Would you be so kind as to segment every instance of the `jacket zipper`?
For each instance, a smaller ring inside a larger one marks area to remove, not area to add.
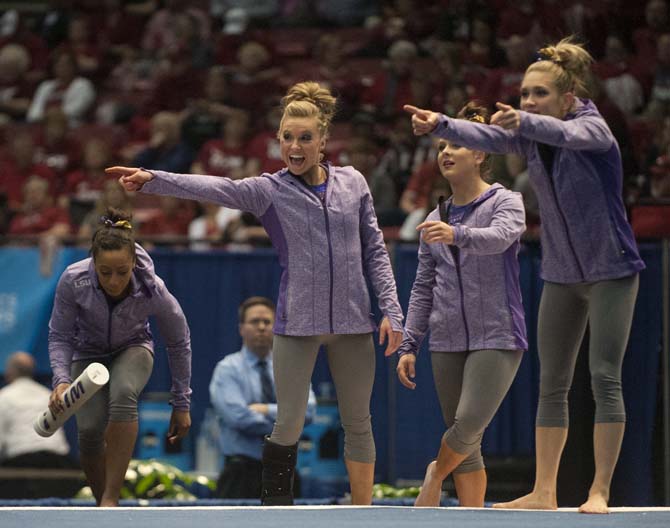
[[[333,312],[333,292],[334,288],[333,271],[333,255],[332,242],[330,234],[329,219],[326,203],[326,196],[322,202],[320,198],[313,190],[302,178],[298,178],[298,180],[311,194],[315,196],[322,206],[324,214],[327,240],[328,240],[329,262],[329,323],[330,333],[334,335]]]
[[[326,205],[324,200],[323,206],[328,244],[329,254],[329,293],[330,297],[329,308],[329,315],[330,333],[334,334],[333,315],[333,292],[334,288],[333,271],[332,244],[329,225],[329,218]]]
[[[458,247],[452,245],[448,245],[451,254],[455,265],[459,288],[461,311],[464,327],[466,339],[466,345],[465,349],[467,352],[470,348],[469,344],[470,342],[469,328],[466,316],[464,296],[460,263],[460,252]],[[449,213],[451,206],[451,201],[449,204],[445,212],[443,207],[444,201],[444,197],[439,197],[439,207],[440,217],[443,222],[448,223]]]
[[[107,307],[108,313],[108,321],[107,344],[108,342],[107,350],[110,355],[113,351],[111,344],[112,324],[112,317],[114,309],[115,309],[127,299],[127,297],[122,300],[116,304],[111,308],[106,295],[104,292],[101,292],[103,296],[103,299]]]

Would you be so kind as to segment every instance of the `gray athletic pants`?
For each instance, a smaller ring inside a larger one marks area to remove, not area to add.
[[[572,381],[576,360],[588,321],[590,330],[589,351],[589,365],[591,376],[591,384],[596,406],[595,423],[624,422],[626,418],[621,386],[621,369],[631,327],[635,303],[639,285],[638,274],[621,279],[577,284],[560,284],[545,282],[540,304],[538,320],[538,347],[540,362],[540,394],[535,426],[568,428],[568,394]]]
[[[101,453],[104,449],[104,436],[108,421],[126,422],[138,420],[137,404],[139,396],[149,379],[153,365],[153,355],[147,348],[140,346],[133,346],[123,351],[108,361],[93,359],[74,361],[71,367],[71,374],[73,381],[91,363],[97,361],[106,365],[110,374],[109,382],[98,391],[76,414],[80,452],[84,454],[95,455]]]
[[[374,463],[376,454],[371,425],[370,402],[375,372],[375,352],[371,333],[346,335],[334,334],[311,336],[291,336],[275,335],[273,346],[273,366],[278,407],[277,417],[270,440],[281,445],[293,445],[299,440],[304,424],[310,382],[320,345],[325,345],[330,370],[336,390],[340,418],[344,431],[344,457],[349,460],[366,463]]]
[[[485,429],[493,418],[513,381],[523,356],[523,351],[489,349],[463,352],[432,352],[431,357],[435,384],[444,419],[448,428],[443,438],[447,445],[457,453],[469,455],[455,470],[454,473],[466,473],[484,469],[484,464],[481,452],[481,440]]]

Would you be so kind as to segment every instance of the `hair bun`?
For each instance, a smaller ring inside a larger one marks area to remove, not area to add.
[[[457,118],[484,124],[489,124],[490,112],[483,106],[474,101],[470,101],[457,113]]]
[[[557,52],[556,48],[552,47],[545,47],[538,50],[539,60],[546,60],[554,63],[560,65],[562,61],[561,60]]]
[[[557,43],[538,49],[538,61],[530,65],[527,71],[550,71],[555,78],[556,85],[561,93],[571,91],[578,96],[589,96],[588,83],[591,76],[591,66],[593,59],[589,52],[585,49],[584,45],[577,42],[574,35],[563,39]]]
[[[128,212],[118,209],[111,207],[107,209],[107,214],[100,217],[99,224],[106,227],[126,229],[132,229],[131,216]]]

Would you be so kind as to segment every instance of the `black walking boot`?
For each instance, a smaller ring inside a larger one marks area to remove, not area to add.
[[[262,460],[263,465],[261,502],[263,506],[293,505],[293,485],[297,454],[297,443],[289,446],[282,446],[273,442],[266,435],[264,446]]]

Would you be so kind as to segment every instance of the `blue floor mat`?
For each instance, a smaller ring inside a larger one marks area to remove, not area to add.
[[[43,507],[18,507],[0,508],[0,527],[5,528],[23,528],[35,526],[94,526],[98,528],[118,528],[122,526],[140,526],[144,528],[183,528],[188,525],[203,528],[271,528],[312,526],[322,528],[404,528],[411,525],[423,528],[567,528],[596,527],[619,528],[667,528],[670,524],[670,509],[660,508],[638,509],[615,508],[610,515],[582,515],[571,509],[548,512],[534,511],[505,511],[489,509],[431,508],[418,508],[398,506],[349,507],[345,506],[245,507],[210,507],[176,507],[172,508],[138,507],[107,509],[76,507],[47,508]]]

